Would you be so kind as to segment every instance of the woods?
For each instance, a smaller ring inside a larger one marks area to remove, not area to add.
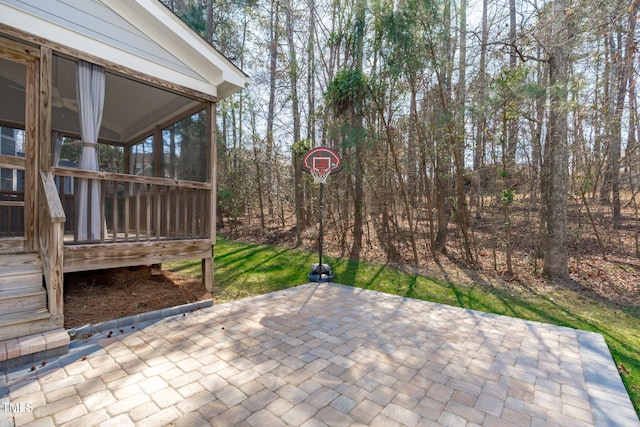
[[[325,191],[325,239],[338,254],[356,258],[367,256],[416,265],[446,256],[463,265],[514,275],[525,272],[553,279],[568,279],[585,256],[640,258],[639,230],[640,152],[636,84],[638,69],[638,0],[509,0],[406,0],[398,3],[385,0],[230,0],[171,0],[164,3],[254,79],[251,87],[220,104],[218,118],[218,228],[251,227],[271,241],[291,241],[312,246],[315,238],[317,189],[308,175],[300,172],[300,155],[313,146],[328,146],[339,152],[343,160],[343,173],[330,177]]]

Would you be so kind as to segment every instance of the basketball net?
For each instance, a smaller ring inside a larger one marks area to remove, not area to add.
[[[317,168],[313,168],[309,170],[310,174],[313,176],[314,182],[314,183],[319,184],[325,184],[327,180],[327,178],[331,173],[331,169],[329,168],[323,168],[319,169]]]

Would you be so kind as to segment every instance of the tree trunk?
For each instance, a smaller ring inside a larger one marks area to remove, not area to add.
[[[260,166],[260,160],[258,150],[257,141],[257,130],[256,125],[255,112],[251,110],[250,115],[252,129],[254,136],[252,139],[253,140],[253,144],[254,164],[256,175],[257,192],[260,216],[261,227],[264,231],[265,228],[265,218],[263,198],[262,179],[262,170]]]
[[[624,50],[624,58],[618,61],[618,88],[616,100],[615,115],[612,136],[611,163],[613,223],[615,228],[620,228],[622,219],[621,216],[621,210],[620,189],[621,185],[620,172],[620,162],[623,134],[622,130],[623,114],[628,85],[636,86],[633,82],[633,68],[635,53],[635,27],[638,5],[635,0],[629,8],[628,30],[624,31],[627,35],[626,44]],[[623,30],[618,31],[618,50],[621,57],[623,48]],[[633,126],[631,123],[629,129],[629,134],[634,135]],[[630,121],[636,120],[633,115]]]
[[[630,123],[627,147],[625,155],[627,168],[629,189],[631,189],[631,204],[634,209],[634,219],[635,231],[634,235],[635,245],[635,256],[640,258],[640,221],[639,208],[637,200],[640,187],[640,127],[638,124],[638,114],[636,90],[636,86],[633,82],[633,77],[636,73],[634,65],[636,63],[635,59],[635,55],[637,51],[637,43],[633,37],[630,37],[628,48],[627,60],[631,62],[631,66],[628,83],[630,88],[629,99],[629,109]],[[636,28],[636,19],[640,7],[640,3],[635,1],[629,11],[629,34],[635,34]]]
[[[293,125],[293,136],[292,149],[301,138],[299,102],[298,97],[298,66],[294,40],[294,36],[292,14],[293,2],[290,0],[286,10],[286,28],[287,40],[289,48],[289,72],[291,87],[291,102]],[[296,247],[301,246],[302,242],[301,235],[304,221],[303,216],[303,205],[304,201],[302,191],[302,172],[300,164],[301,160],[300,154],[297,150],[293,149],[291,155],[294,174],[294,190],[296,225]]]
[[[543,274],[550,279],[568,279],[567,212],[568,171],[567,114],[566,109],[569,60],[570,48],[568,44],[570,38],[569,23],[570,13],[568,0],[554,0],[553,5],[553,21],[551,25],[551,44],[549,51],[549,83],[552,89],[550,93],[550,103],[547,140],[544,149],[544,159],[542,179],[544,199],[543,211],[545,227],[543,233],[543,247],[544,261]]]
[[[539,179],[542,163],[542,147],[543,127],[546,104],[546,98],[543,94],[535,97],[535,109],[536,119],[533,124],[532,153],[532,175],[529,186],[530,200],[531,205],[537,205]],[[547,67],[540,61],[537,66],[537,82],[540,87],[544,87],[544,82],[548,80],[546,75]],[[538,46],[538,57],[542,57],[542,48]]]
[[[456,127],[453,122],[452,99],[452,79],[453,61],[451,49],[451,0],[445,0],[444,4],[443,25],[443,42],[441,47],[440,56],[445,58],[438,69],[438,89],[441,105],[440,115],[445,122],[440,144],[436,140],[436,154],[435,199],[438,215],[437,223],[438,227],[435,242],[435,249],[442,254],[447,252],[446,246],[450,213],[449,197],[452,196],[451,185],[451,148],[456,146]],[[434,58],[438,57],[434,54]]]
[[[510,118],[508,123],[507,134],[507,154],[505,157],[505,163],[503,166],[508,179],[507,178],[508,187],[511,187],[513,179],[514,168],[516,161],[517,138],[518,128],[518,120],[514,118]],[[516,11],[515,0],[509,0],[510,22],[509,39],[510,43],[509,66],[512,71],[515,71],[517,64],[516,37],[517,37],[516,18]]]
[[[355,258],[359,258],[362,247],[363,235],[363,210],[364,205],[363,170],[363,160],[364,142],[362,139],[364,134],[363,123],[363,116],[364,100],[361,99],[356,102],[353,113],[352,126],[354,130],[355,144],[355,158],[353,163],[354,177],[354,216],[353,239],[351,251],[351,256]],[[363,66],[364,50],[366,0],[358,0],[357,4],[355,32],[354,37],[355,41],[354,62],[354,69],[362,71]]]
[[[270,57],[269,68],[269,94],[267,120],[267,138],[266,157],[267,161],[266,176],[266,181],[268,185],[266,193],[268,210],[270,217],[274,214],[273,198],[271,196],[271,191],[273,182],[272,175],[272,163],[274,152],[274,136],[275,102],[276,82],[277,68],[279,13],[278,7],[280,3],[278,0],[271,0],[270,28],[270,44],[269,53]]]
[[[602,185],[600,189],[599,201],[603,204],[608,204],[611,202],[612,180],[612,162],[611,162],[613,138],[613,132],[612,127],[615,120],[614,114],[615,110],[615,95],[616,71],[617,67],[614,59],[616,55],[615,39],[614,39],[613,31],[606,39],[606,48],[605,59],[606,63],[605,72],[605,80],[603,84],[603,91],[605,95],[604,104],[605,109],[604,118],[605,122],[604,126],[605,130],[606,149],[604,151],[605,167],[603,172]]]
[[[637,98],[636,85],[634,79],[636,74],[635,63],[636,65],[635,57],[638,48],[635,37],[628,37],[626,59],[628,66],[627,75],[628,79],[627,84],[629,87],[629,127],[627,147],[625,154],[627,169],[629,177],[629,185],[632,190],[640,183],[633,179],[640,179],[640,157],[638,154],[638,143],[640,128],[638,119]],[[629,35],[636,34],[636,22],[640,7],[640,2],[634,1],[629,9]]]
[[[469,236],[469,216],[467,207],[464,172],[465,170],[464,161],[465,157],[466,133],[464,125],[466,121],[465,115],[466,103],[466,55],[467,45],[466,40],[467,36],[466,23],[467,0],[461,0],[459,13],[460,15],[460,39],[459,62],[459,77],[457,91],[458,96],[457,103],[456,137],[453,149],[454,157],[454,162],[456,169],[456,191],[457,205],[456,210],[458,222],[463,238],[463,244],[465,252],[465,257],[467,262],[473,264],[474,258],[472,253],[471,240]]]
[[[315,101],[315,50],[315,36],[316,30],[315,25],[315,0],[308,0],[309,14],[309,20],[307,52],[307,102],[308,106],[307,125],[307,140],[311,141],[311,146],[314,147],[316,138],[315,131],[316,122]]]
[[[214,0],[206,0],[206,21],[207,25],[206,30],[206,40],[212,43],[214,32],[214,21],[213,17],[214,13],[213,14],[214,8]]]
[[[487,121],[484,103],[487,83],[487,59],[488,31],[488,19],[487,15],[488,7],[488,0],[483,0],[482,11],[482,27],[478,78],[479,82],[478,97],[476,103],[480,105],[476,123],[476,132],[473,162],[474,178],[471,193],[471,203],[475,208],[475,215],[477,219],[481,218],[480,202],[482,189],[481,184],[481,169],[485,161],[485,146]]]

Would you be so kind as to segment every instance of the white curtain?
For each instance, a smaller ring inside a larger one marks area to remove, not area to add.
[[[62,136],[57,133],[58,132],[53,132],[52,135],[52,166],[57,167],[59,163],[61,155],[61,151],[63,140]]]
[[[79,165],[80,169],[98,171],[97,143],[103,112],[105,88],[105,78],[104,69],[100,66],[79,60],[77,64],[77,95],[78,113],[83,144],[81,157]],[[92,180],[90,185],[88,179],[80,179],[77,196],[78,204],[78,213],[76,223],[76,236],[79,241],[97,240],[101,238],[100,184],[98,180]]]

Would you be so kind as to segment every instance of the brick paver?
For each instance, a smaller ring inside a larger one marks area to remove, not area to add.
[[[603,338],[598,334],[445,306],[334,284],[312,284],[136,325],[110,337],[101,332],[86,341],[72,341],[69,354],[41,363],[15,368],[0,374],[0,427],[16,425],[122,426],[199,425],[297,426],[404,425],[537,425],[636,426],[640,424]]]

